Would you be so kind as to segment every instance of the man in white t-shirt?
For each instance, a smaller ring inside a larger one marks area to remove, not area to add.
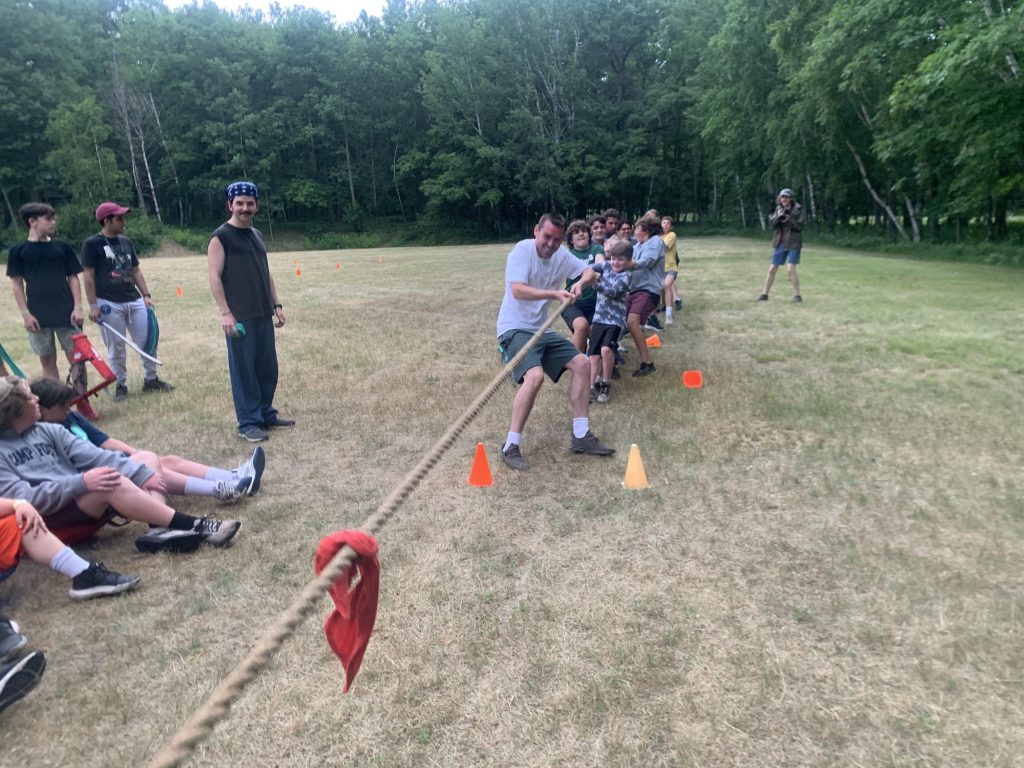
[[[503,359],[507,362],[521,349],[545,322],[544,311],[547,302],[578,298],[582,290],[596,282],[597,274],[563,247],[566,223],[560,214],[544,214],[534,229],[534,238],[520,241],[508,255],[505,276],[506,289],[497,320],[497,334]],[[567,338],[549,329],[513,371],[513,381],[519,384],[513,402],[510,430],[502,449],[502,456],[506,465],[515,470],[526,470],[528,465],[520,450],[521,434],[546,374],[556,383],[566,369],[573,373],[569,394],[573,413],[573,436],[570,447],[573,452],[607,456],[615,451],[604,444],[589,430],[589,361]],[[581,277],[569,290],[564,290],[566,280]]]

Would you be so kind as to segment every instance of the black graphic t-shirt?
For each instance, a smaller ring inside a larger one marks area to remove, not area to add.
[[[134,301],[141,297],[134,280],[133,271],[140,264],[131,240],[121,235],[111,239],[99,233],[87,239],[83,245],[80,257],[83,267],[95,269],[95,282],[97,298],[112,302],[123,303]]]

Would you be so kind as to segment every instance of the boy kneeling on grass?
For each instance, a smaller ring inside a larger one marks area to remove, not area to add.
[[[0,380],[0,496],[26,500],[38,510],[55,536],[66,544],[73,544],[91,537],[117,514],[127,519],[150,524],[152,530],[135,541],[139,550],[148,552],[193,550],[204,541],[215,546],[226,546],[241,526],[239,521],[197,518],[176,511],[165,503],[166,483],[160,474],[117,453],[98,448],[77,438],[61,425],[37,423],[40,416],[38,400],[23,380]]]

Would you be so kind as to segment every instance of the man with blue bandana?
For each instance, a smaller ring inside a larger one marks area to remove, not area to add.
[[[211,290],[221,315],[220,324],[226,338],[230,378],[239,435],[250,442],[259,442],[268,439],[268,429],[294,426],[294,420],[281,417],[272,404],[278,381],[278,367],[274,329],[284,327],[285,317],[268,264],[267,252],[260,232],[251,225],[258,208],[259,189],[253,182],[239,181],[228,185],[225,190],[230,219],[215,231],[208,247],[208,273]]]

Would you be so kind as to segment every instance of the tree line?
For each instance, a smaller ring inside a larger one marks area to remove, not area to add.
[[[10,227],[22,202],[45,199],[82,216],[101,199],[122,200],[166,225],[204,224],[223,215],[221,188],[235,177],[256,180],[264,190],[263,206],[276,220],[361,229],[371,217],[390,217],[513,237],[549,208],[580,215],[612,205],[628,213],[655,207],[692,221],[763,228],[778,188],[793,187],[815,225],[828,229],[866,224],[906,240],[952,240],[970,225],[999,240],[1024,199],[1023,10],[1000,0],[477,0],[390,0],[382,14],[339,26],[327,15],[303,8],[229,14],[201,1],[172,13],[157,0],[0,0],[0,207]]]

